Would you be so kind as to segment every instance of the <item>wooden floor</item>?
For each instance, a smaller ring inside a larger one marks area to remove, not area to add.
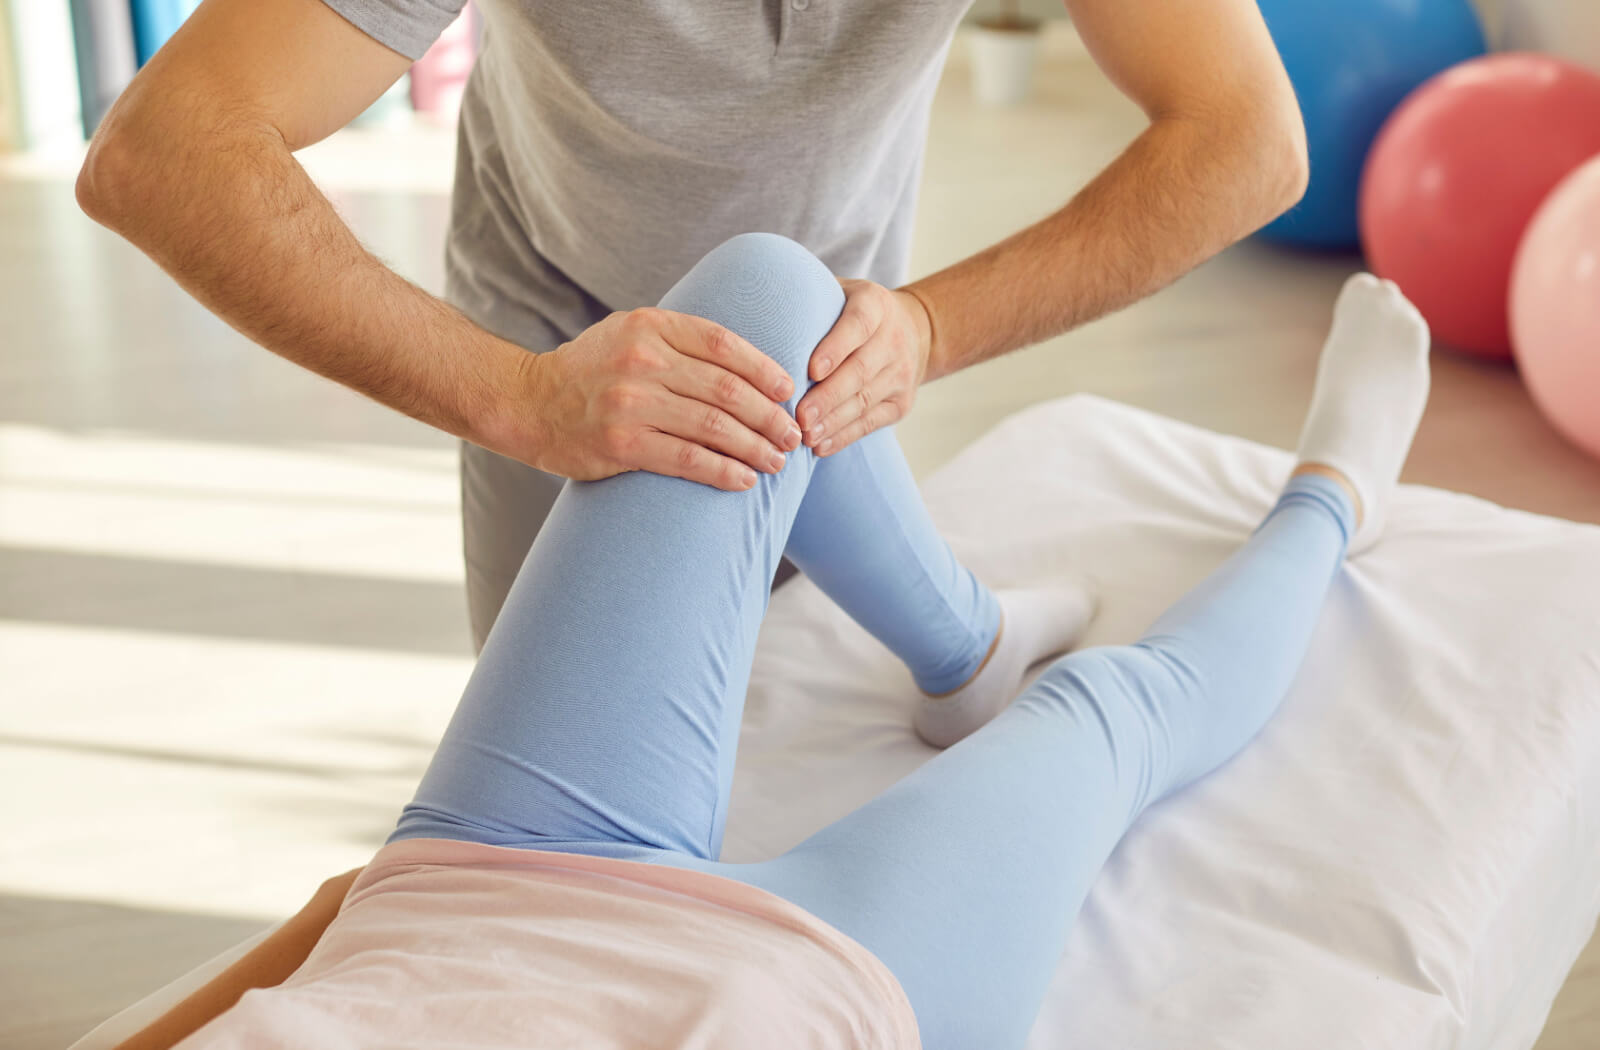
[[[257,350],[197,306],[139,254],[83,219],[71,199],[70,157],[12,161],[0,177],[0,799],[9,835],[0,850],[0,1048],[57,1050],[102,1018],[298,904],[322,877],[366,861],[414,786],[470,665],[459,571],[453,447],[446,439]],[[1293,446],[1334,294],[1356,258],[1302,255],[1247,242],[1137,307],[1048,343],[929,386],[899,435],[922,474],[1010,412],[1036,401],[1087,390],[1270,444]],[[1013,111],[982,110],[971,102],[959,53],[939,91],[920,207],[914,270],[926,273],[1053,209],[1139,130],[1139,116],[1062,40],[1031,104]],[[1600,466],[1564,443],[1537,414],[1511,369],[1436,353],[1434,392],[1405,480],[1470,492],[1513,507],[1600,523]],[[437,290],[452,137],[447,133],[344,133],[304,158],[364,238],[412,279]],[[1600,953],[1592,945],[1556,1005],[1540,1050],[1586,1050],[1600,1044]]]

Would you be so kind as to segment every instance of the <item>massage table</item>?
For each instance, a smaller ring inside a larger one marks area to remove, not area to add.
[[[1397,492],[1385,538],[1336,580],[1305,665],[1278,715],[1243,753],[1208,778],[1149,809],[1116,849],[1083,908],[1030,1040],[1032,1050],[1281,1050],[1298,1047],[1511,1050],[1534,1044],[1558,988],[1594,929],[1600,898],[1600,529],[1506,509],[1461,495],[1407,485]],[[997,587],[1079,575],[1099,593],[1100,609],[1083,645],[1127,642],[1236,547],[1268,509],[1292,462],[1289,454],[1081,394],[1013,415],[924,483],[932,514],[964,562]],[[876,794],[933,754],[909,730],[915,689],[890,654],[801,577],[775,593],[754,664],[723,857],[751,861],[779,852]],[[77,1043],[73,1050],[105,1050],[248,949],[254,938],[118,1014]]]

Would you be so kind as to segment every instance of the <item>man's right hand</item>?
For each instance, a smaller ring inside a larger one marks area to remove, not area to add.
[[[695,316],[652,308],[613,313],[552,352],[528,356],[521,370],[520,390],[501,426],[505,432],[533,435],[523,459],[548,473],[589,481],[635,469],[683,478],[731,491],[747,490],[756,484],[756,471],[775,473],[784,463],[784,453],[799,447],[801,431],[782,404],[793,392],[793,380],[779,364],[728,329]]]

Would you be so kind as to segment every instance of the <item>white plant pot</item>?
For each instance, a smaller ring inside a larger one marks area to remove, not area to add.
[[[1041,35],[1039,29],[996,29],[978,25],[973,28],[970,36],[975,95],[981,103],[992,105],[1015,105],[1025,100],[1029,94]]]

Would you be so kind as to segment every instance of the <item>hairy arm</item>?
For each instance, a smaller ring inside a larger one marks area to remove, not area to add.
[[[1056,335],[1145,297],[1287,209],[1304,191],[1308,171],[1304,131],[1290,83],[1253,0],[1066,0],[1077,30],[1100,68],[1146,112],[1150,125],[1113,162],[1057,212],[980,253],[898,290],[865,281],[844,281],[848,301],[838,322],[812,357],[811,376],[818,382],[797,407],[806,443],[825,456],[908,413],[920,383]]]
[[[323,882],[309,903],[252,950],[166,1012],[153,1023],[117,1045],[116,1050],[167,1050],[237,1003],[248,989],[276,986],[289,977],[305,960],[337,913],[360,868]]]
[[[78,200],[88,215],[132,241],[206,306],[256,343],[433,426],[554,474],[587,479],[643,468],[730,488],[754,485],[752,468],[771,471],[776,453],[797,446],[800,437],[780,404],[793,389],[787,373],[746,342],[710,322],[652,310],[612,316],[551,353],[535,355],[482,329],[445,303],[398,276],[364,248],[291,154],[344,126],[405,72],[411,60],[379,44],[317,0],[207,0],[137,75],[97,130],[78,181]]]
[[[433,425],[473,441],[502,443],[489,421],[496,387],[507,386],[522,354],[397,275],[365,250],[291,154],[329,135],[366,107],[407,70],[410,60],[379,45],[317,0],[208,0],[132,82],[95,135],[77,186],[84,211],[138,245],[195,297],[244,334],[287,358]]]
[[[926,307],[933,329],[926,377],[933,378],[1047,338],[1139,300],[1280,214],[1303,194],[1308,173],[1304,130],[1291,86],[1256,6],[1251,0],[1066,0],[1076,27],[1097,64],[1148,116],[1151,124],[1125,151],[1059,211],[978,254],[907,287]]]

